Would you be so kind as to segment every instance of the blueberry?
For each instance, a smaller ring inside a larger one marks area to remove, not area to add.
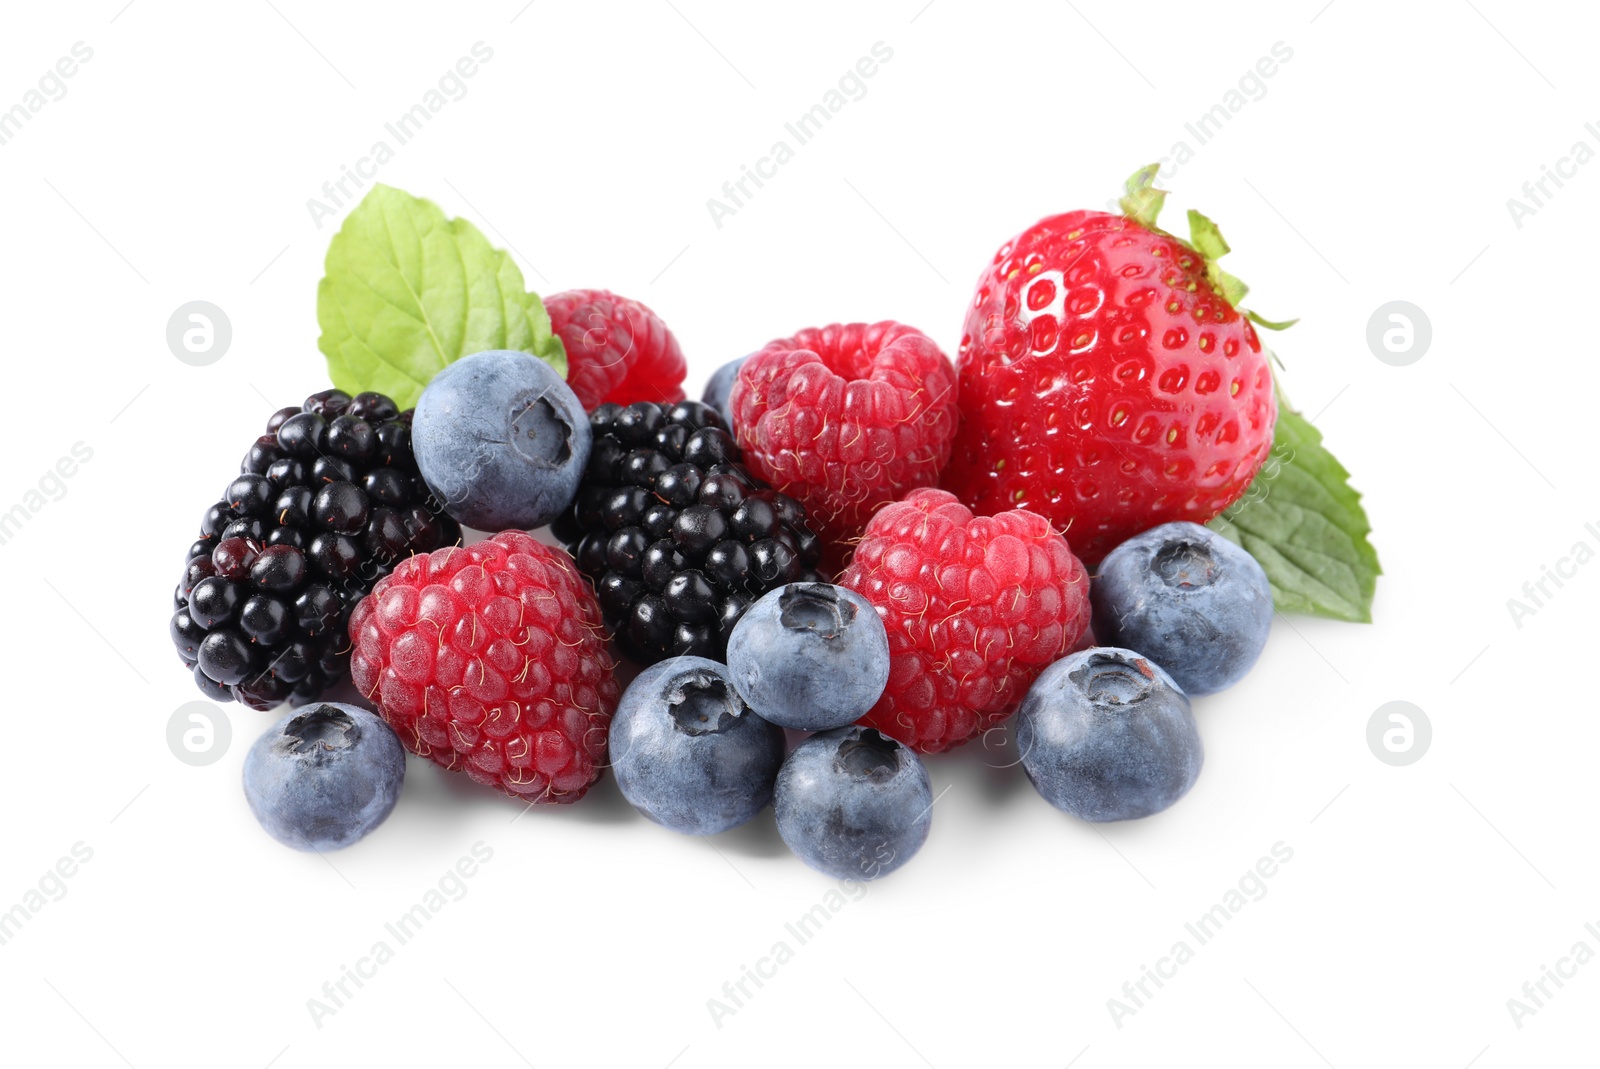
[[[781,726],[804,731],[822,731],[850,724],[869,711],[882,695],[889,677],[890,653],[887,632],[874,607],[854,591],[828,584],[793,583],[768,592],[744,613],[727,642],[727,662],[730,675],[745,702],[761,716]]]
[[[610,727],[610,756],[621,793],[644,815],[666,827],[687,834],[713,835],[748,821],[772,800],[774,781],[785,754],[782,729],[754,714],[740,699],[724,666],[700,657],[687,656],[665,660],[643,671],[625,691]]]
[[[1101,822],[1139,818],[1165,810],[1192,788],[1203,763],[1203,749],[1187,697],[1159,665],[1135,652],[1116,648],[1091,648],[1054,663],[1039,676],[1022,702],[1017,718],[1016,737],[1023,768],[1038,792],[1055,807],[1090,821]]]
[[[1178,521],[1156,527],[1122,543],[1102,563],[1091,588],[1096,634],[1106,643],[1134,650],[1157,662],[1190,697],[1211,694],[1231,686],[1245,676],[1256,661],[1267,640],[1274,611],[1270,587],[1263,569],[1248,552],[1207,528]]]
[[[453,518],[479,530],[530,529],[546,525],[571,504],[588,461],[591,442],[590,422],[573,392],[547,364],[525,352],[486,351],[459,360],[437,373],[423,392],[414,414],[412,441],[418,467],[427,484]]]
[[[871,728],[853,725],[811,736],[796,748],[779,771],[774,803],[779,831],[786,844],[806,864],[837,879],[871,880],[893,871],[910,859],[922,847],[931,826],[932,791],[928,774],[921,760],[907,747]]]
[[[352,845],[382,823],[392,810],[400,794],[405,772],[405,753],[395,733],[376,715],[351,705],[321,702],[292,711],[259,738],[247,754],[242,775],[248,804],[264,829],[282,844],[306,851],[329,851]]]
[[[704,389],[702,396],[703,403],[717,410],[727,427],[733,428],[732,412],[730,407],[731,393],[739,369],[749,357],[745,356],[726,363],[713,372]]]

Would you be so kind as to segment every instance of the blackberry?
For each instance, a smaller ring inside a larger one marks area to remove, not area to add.
[[[762,484],[743,467],[741,453],[719,412],[703,403],[686,401],[666,405],[647,402],[599,405],[589,416],[593,439],[589,461],[574,504],[551,528],[595,585],[605,623],[622,651],[645,666],[678,654],[721,660],[729,633],[747,608],[768,591],[794,581],[820,581],[821,542],[806,524],[804,506]]]
[[[301,407],[280,409],[245,454],[240,473],[202,516],[198,539],[189,547],[169,626],[172,642],[203,693],[217,701],[236,700],[257,709],[311,701],[347,675],[350,646],[346,627],[354,605],[402,560],[458,542],[461,531],[419,477],[411,449],[410,414],[380,394],[326,390],[309,397]]]

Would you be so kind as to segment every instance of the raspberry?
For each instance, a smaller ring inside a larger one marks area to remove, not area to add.
[[[774,341],[748,359],[739,370],[731,401],[735,428],[752,472],[781,491],[801,500],[824,539],[829,566],[837,568],[874,512],[913,489],[934,485],[949,458],[958,423],[957,376],[948,358],[920,331],[892,322],[805,329],[792,338]]]
[[[552,330],[564,343],[568,365],[567,382],[587,411],[606,401],[623,405],[640,400],[669,403],[682,400],[686,363],[676,339],[659,316],[641,303],[601,290],[570,290],[546,299],[544,304],[551,320]]]
[[[573,507],[551,527],[574,556],[580,570],[594,581],[607,626],[627,656],[647,666],[669,656],[692,655],[721,660],[729,633],[748,607],[765,592],[789,582],[815,579],[823,547],[806,523],[804,506],[756,481],[742,465],[740,452],[715,409],[694,400],[666,406],[640,401],[623,408],[607,403],[590,413],[592,444],[587,468]]]
[[[889,683],[881,699],[861,721],[925,753],[952,748],[1000,722],[1016,708],[1039,673],[1073,647],[1090,622],[1089,581],[1083,566],[1044,518],[1020,509],[978,519],[946,491],[922,489],[881,510],[868,524],[850,565],[838,581],[873,602],[888,631],[891,659]]]
[[[565,803],[579,799],[602,773],[608,725],[620,695],[594,597],[566,554],[516,530],[470,546],[452,547],[404,561],[358,605],[349,623],[352,681],[392,727],[408,750],[523,801]]]
[[[237,700],[255,709],[270,709],[289,698],[297,705],[315,699],[346,675],[348,658],[344,624],[351,609],[400,559],[458,541],[461,532],[417,474],[411,447],[409,411],[403,413],[384,395],[327,390],[311,396],[302,406],[278,410],[245,456],[238,475],[201,519],[199,539],[190,546],[170,622],[170,636],[203,693],[217,701]]]

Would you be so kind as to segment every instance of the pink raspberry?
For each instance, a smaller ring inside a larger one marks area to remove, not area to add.
[[[850,564],[838,581],[873,602],[888,631],[891,657],[890,679],[882,698],[861,721],[923,752],[944,751],[976,736],[1013,712],[1041,670],[1073,648],[1090,623],[1089,578],[1065,540],[1041,516],[1020,509],[977,518],[949,492],[922,488],[877,513],[868,524]]]
[[[662,319],[644,304],[603,290],[570,290],[551,296],[544,301],[554,333],[563,340],[568,363],[567,382],[587,411],[606,401],[626,405],[639,400],[672,404],[684,399],[685,360],[678,343]]]
[[[352,681],[394,729],[406,748],[448,769],[462,769],[474,780],[525,801],[565,803],[581,798],[604,768],[608,724],[620,695],[594,595],[568,555],[518,531],[507,531],[468,547],[452,547],[408,558],[359,602],[350,619]]]
[[[833,325],[772,342],[746,360],[739,371],[730,400],[737,437],[752,472],[778,490],[800,500],[828,547],[827,566],[837,569],[874,512],[913,489],[935,485],[950,455],[957,428],[957,377],[952,364],[931,339],[913,328],[888,321],[874,324]]]

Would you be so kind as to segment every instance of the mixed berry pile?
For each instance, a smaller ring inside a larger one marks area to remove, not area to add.
[[[1237,683],[1262,652],[1274,608],[1266,575],[1249,554],[1202,526],[1242,495],[1269,451],[1277,409],[1266,352],[1215,259],[1135,212],[1054,215],[1004,244],[980,278],[954,362],[924,332],[893,322],[802,328],[716,370],[701,401],[685,400],[681,346],[654,311],[603,290],[570,291],[544,302],[566,368],[511,348],[464,354],[437,373],[409,412],[379,394],[324,391],[274,415],[190,548],[170,630],[203,692],[266,710],[288,699],[297,707],[258,742],[245,771],[252,806],[277,839],[312,850],[348,845],[385,817],[400,787],[396,745],[524,802],[575,802],[611,767],[623,795],[649,819],[685,834],[717,834],[773,806],[780,835],[807,864],[842,879],[872,879],[902,866],[928,837],[933,797],[923,755],[949,750],[1015,721],[1022,769],[1051,804],[1093,822],[1146,816],[1170,806],[1196,782],[1203,754],[1190,699]],[[319,701],[349,671],[357,704]],[[617,654],[645,670],[623,691]],[[809,734],[792,750],[783,729]]]

